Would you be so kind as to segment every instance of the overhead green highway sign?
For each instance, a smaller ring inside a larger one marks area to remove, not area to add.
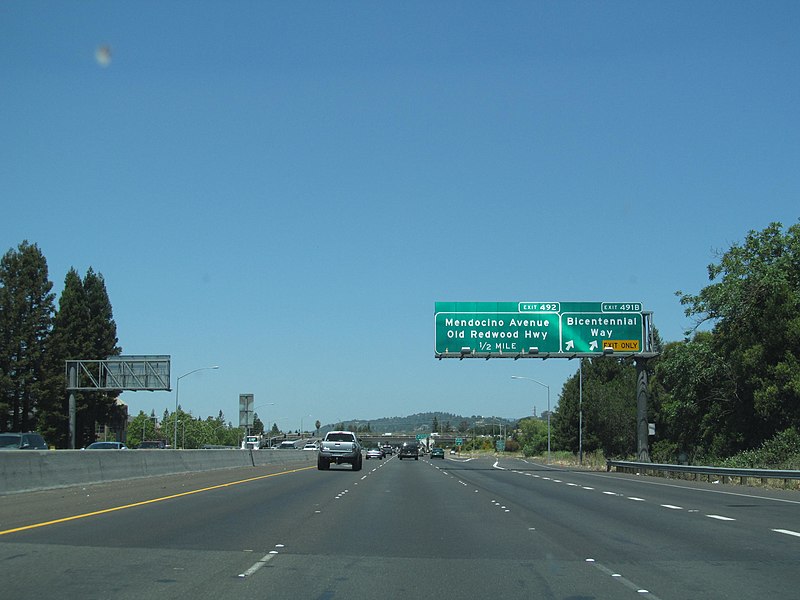
[[[564,357],[593,356],[611,353],[623,355],[652,356],[652,313],[643,310],[640,302],[435,302],[435,354],[437,358],[481,358]]]

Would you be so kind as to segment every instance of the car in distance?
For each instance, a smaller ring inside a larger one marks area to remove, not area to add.
[[[385,445],[380,448],[383,452],[384,456],[386,456],[393,455],[394,451],[393,447],[390,445]]]
[[[382,460],[384,455],[380,448],[371,448],[366,451],[366,459],[377,458]]]
[[[138,449],[166,449],[167,444],[165,440],[144,440],[138,444]]]
[[[306,451],[317,451],[318,447],[316,443],[308,443],[304,445],[303,450]]]
[[[401,460],[404,458],[414,458],[414,460],[418,460],[419,454],[419,446],[417,442],[410,442],[403,442],[398,455],[399,459]]]
[[[0,450],[47,450],[49,449],[44,439],[40,434],[32,432],[22,433],[5,432],[0,434]]]
[[[120,442],[104,441],[99,441],[90,444],[83,449],[88,450],[126,450],[127,446]]]
[[[436,458],[440,458],[444,460],[445,457],[444,450],[441,448],[436,447],[431,450],[430,455],[430,459]]]

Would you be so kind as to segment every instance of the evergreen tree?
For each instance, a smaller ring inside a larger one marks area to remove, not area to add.
[[[264,432],[264,423],[260,419],[256,413],[254,413],[253,418],[253,423],[251,429],[251,435],[262,435]]]
[[[87,358],[86,349],[82,341],[82,327],[88,320],[88,309],[86,305],[82,281],[76,270],[70,269],[65,278],[64,288],[59,298],[59,306],[54,318],[50,347],[49,363],[52,377],[51,393],[41,415],[39,426],[46,439],[59,448],[67,448],[69,441],[69,430],[68,393],[66,389],[65,360]]]
[[[14,250],[9,250],[0,261],[0,430],[30,430],[36,428],[39,408],[42,401],[48,394],[49,375],[46,361],[49,336],[52,326],[53,303],[52,284],[49,280],[46,260],[37,245],[24,241]]]
[[[117,345],[116,328],[110,303],[102,275],[97,274],[90,268],[82,281],[74,267],[67,274],[53,328],[52,353],[52,362],[54,370],[60,365],[63,380],[63,365],[66,360],[103,360],[120,354],[120,349]],[[89,391],[76,393],[76,446],[81,447],[95,440],[95,430],[97,426],[108,425],[119,431],[124,427],[125,410],[115,403],[120,392]],[[43,419],[43,426],[57,439],[59,447],[66,447],[68,435],[68,395],[62,382],[60,391],[55,393],[57,400],[52,403]]]

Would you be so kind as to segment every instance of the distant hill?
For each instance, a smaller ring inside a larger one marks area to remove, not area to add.
[[[496,422],[505,426],[517,422],[506,418],[475,415],[467,417],[443,412],[425,412],[402,417],[386,417],[377,419],[365,420],[354,419],[338,423],[327,424],[320,429],[321,434],[338,428],[343,425],[344,429],[361,430],[369,425],[369,431],[376,433],[392,433],[397,434],[402,433],[409,434],[431,432],[434,419],[438,420],[439,432],[450,430],[457,433],[464,422],[469,429],[475,424],[479,426]]]

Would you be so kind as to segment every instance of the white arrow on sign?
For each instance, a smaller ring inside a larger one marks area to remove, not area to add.
[[[593,351],[597,350],[598,346],[598,342],[596,340],[592,340],[594,341],[591,341],[589,347],[589,351]]]
[[[568,340],[565,345],[565,348],[567,351],[573,349],[574,345],[574,341],[572,340]]]

